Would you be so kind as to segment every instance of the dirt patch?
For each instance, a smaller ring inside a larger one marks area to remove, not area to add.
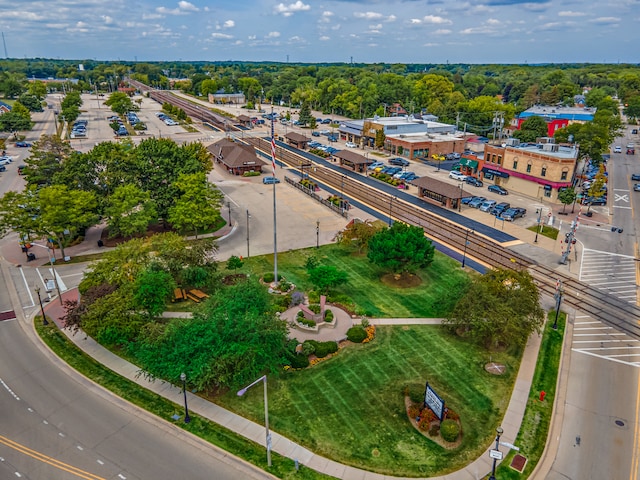
[[[222,279],[222,283],[227,286],[232,285],[234,285],[240,282],[244,281],[248,278],[246,274],[239,273],[241,274],[231,274],[226,276]]]
[[[462,432],[458,437],[458,439],[454,442],[448,442],[443,439],[439,434],[435,436],[431,436],[425,431],[419,428],[418,423],[415,418],[412,418],[409,413],[409,409],[412,404],[412,402],[409,396],[405,396],[405,408],[407,416],[409,420],[412,425],[420,434],[436,443],[442,447],[446,449],[451,450],[458,448],[462,442]],[[432,425],[440,423],[436,420],[430,424]]]
[[[485,365],[485,370],[490,373],[494,375],[503,375],[506,371],[506,366],[503,364],[494,362],[490,362],[486,364]]]
[[[381,277],[381,281],[386,285],[397,288],[409,288],[416,287],[422,284],[422,279],[418,275],[406,273],[401,274],[386,274]]]
[[[516,454],[510,464],[510,467],[520,473],[522,473],[527,463],[527,458],[519,454]]]

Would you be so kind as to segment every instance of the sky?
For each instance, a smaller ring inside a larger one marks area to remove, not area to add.
[[[549,62],[640,63],[640,0],[555,0],[551,1],[491,0],[467,1],[445,0],[291,0],[282,2],[266,0],[0,0],[0,26],[5,42],[0,54],[12,58],[93,59],[103,61],[263,61],[317,63],[325,62],[384,63],[543,63]]]

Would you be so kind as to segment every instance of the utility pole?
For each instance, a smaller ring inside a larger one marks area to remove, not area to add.
[[[578,228],[579,224],[579,215],[574,222],[572,220],[570,232],[566,234],[565,239],[565,243],[567,244],[566,249],[562,252],[562,256],[559,263],[564,265],[566,262],[571,252],[571,246],[576,243],[575,234]]]

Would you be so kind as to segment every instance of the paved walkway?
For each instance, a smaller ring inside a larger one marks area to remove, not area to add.
[[[149,381],[138,375],[139,368],[112,353],[81,332],[74,335],[65,329],[65,334],[81,349],[99,362],[117,373],[179,405],[182,403],[182,389],[161,381]],[[319,455],[277,433],[272,431],[272,439],[273,451],[291,459],[296,459],[303,465],[318,471],[338,478],[352,480],[387,480],[393,478],[405,479],[405,477],[395,477],[369,472],[341,464]],[[526,406],[540,346],[540,337],[534,334],[527,343],[512,395],[502,423],[504,433],[501,438],[506,442],[513,444],[518,433]],[[265,446],[265,431],[263,426],[246,419],[198,396],[187,392],[189,408],[193,412],[233,431],[261,445]],[[486,452],[463,469],[441,477],[430,477],[444,480],[476,480],[488,474],[492,468],[489,456],[490,445]],[[382,325],[427,324],[432,325],[440,323],[441,319],[411,319],[370,319],[371,324]],[[52,301],[45,308],[45,314],[60,326],[60,318],[63,312],[60,302]],[[63,293],[63,299],[78,299],[77,288]],[[505,453],[509,449],[501,447]]]

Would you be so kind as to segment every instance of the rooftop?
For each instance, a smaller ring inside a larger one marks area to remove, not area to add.
[[[405,142],[411,143],[428,142],[437,142],[464,141],[465,139],[464,135],[460,133],[456,134],[442,133],[438,133],[419,132],[415,133],[391,134],[386,135],[387,138],[400,139]]]
[[[553,106],[548,106],[536,105],[519,114],[519,118],[526,118],[532,116],[538,116],[550,118],[562,118],[572,120],[592,120],[595,114],[597,109],[592,107],[575,107]]]
[[[524,143],[517,146],[508,146],[505,148],[516,150],[523,150],[527,152],[541,154],[562,159],[573,159],[577,158],[578,150],[574,147],[562,146],[554,144],[538,144]],[[550,145],[547,148],[546,145]]]

